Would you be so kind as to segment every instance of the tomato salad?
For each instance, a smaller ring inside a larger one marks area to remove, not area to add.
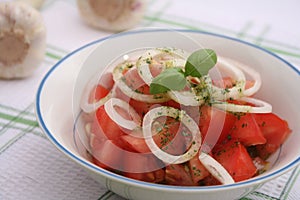
[[[89,149],[94,163],[103,168],[127,177],[143,181],[162,184],[186,186],[205,186],[223,184],[230,184],[248,179],[262,173],[267,170],[269,164],[267,160],[284,142],[291,132],[287,122],[272,112],[272,106],[268,103],[254,97],[262,84],[260,76],[255,70],[241,63],[231,59],[219,56],[211,49],[201,49],[190,54],[181,49],[169,48],[153,48],[144,50],[137,56],[124,56],[124,60],[114,66],[112,70],[104,73],[101,77],[95,76],[88,84],[81,102],[81,107],[86,116],[85,128],[89,141]]]

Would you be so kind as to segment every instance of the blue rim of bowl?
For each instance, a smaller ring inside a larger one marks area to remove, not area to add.
[[[197,186],[193,187],[179,186],[174,186],[151,183],[136,180],[125,177],[106,170],[98,167],[88,161],[76,156],[71,152],[59,143],[51,133],[44,121],[42,115],[40,105],[40,101],[41,93],[46,82],[48,78],[52,74],[54,70],[60,66],[60,64],[73,55],[84,49],[96,44],[112,38],[119,37],[123,37],[127,35],[131,35],[143,33],[155,32],[159,32],[176,31],[184,33],[193,33],[213,36],[237,42],[244,44],[262,51],[274,57],[284,63],[289,67],[295,71],[300,76],[300,71],[294,66],[284,59],[272,52],[263,48],[248,42],[235,38],[219,34],[202,31],[195,30],[175,29],[143,29],[141,30],[134,30],[120,33],[105,37],[87,44],[81,47],[70,53],[63,58],[52,67],[47,73],[42,80],[38,88],[36,98],[35,109],[38,121],[40,126],[43,130],[52,143],[59,149],[71,158],[81,165],[87,167],[92,170],[98,173],[100,172],[107,177],[114,178],[114,180],[124,182],[122,183],[130,184],[141,187],[149,187],[153,189],[162,190],[167,190],[171,189],[183,191],[188,191],[192,192],[199,191],[207,191],[219,189],[229,189],[241,187],[246,187],[253,184],[259,184],[274,178],[292,169],[297,166],[300,162],[300,156],[286,166],[277,171],[270,174],[241,182],[236,183],[227,185],[207,186]]]

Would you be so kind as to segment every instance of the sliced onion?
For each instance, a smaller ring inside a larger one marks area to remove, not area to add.
[[[231,176],[223,166],[213,158],[209,155],[203,152],[199,153],[199,159],[200,161],[204,166],[211,174],[214,177],[218,180],[223,184],[232,184],[235,182]]]
[[[80,104],[81,109],[85,112],[88,113],[94,112],[96,110],[101,106],[107,101],[111,98],[111,92],[107,94],[107,95],[96,102],[89,103],[89,99],[91,91],[93,91],[93,88],[97,86],[101,80],[99,74],[96,74],[88,83],[85,88],[83,92]],[[101,84],[106,85],[108,84],[104,83],[110,81],[105,79],[103,83]],[[105,77],[105,75],[102,75],[102,77]]]
[[[113,70],[113,79],[115,82],[119,80],[123,77],[123,72],[124,74],[125,70],[131,69],[130,68],[135,66],[135,61],[128,60],[126,61],[125,61],[117,65]]]
[[[123,72],[134,67],[132,61],[128,61],[123,63],[122,63],[115,67],[113,71],[113,78],[115,82],[115,85],[126,95],[131,98],[136,100],[141,101],[148,103],[162,103],[167,101],[170,99],[167,94],[159,94],[155,95],[147,94],[142,94],[135,90],[129,87],[123,79],[124,77]],[[130,68],[127,66],[131,66]]]
[[[230,98],[238,99],[239,98],[243,96],[243,92],[245,89],[246,78],[244,74],[241,70],[231,63],[229,62],[225,59],[221,57],[218,57],[218,65],[216,65],[216,67],[232,76],[235,81],[236,79],[236,84],[234,87],[226,89],[220,88],[216,86],[213,85],[210,81],[210,79],[205,79],[207,82],[208,80],[207,85],[211,85],[212,87],[211,96],[212,94],[213,99],[218,100],[226,100]]]
[[[204,102],[203,97],[199,96],[196,96],[192,91],[188,90],[186,91],[168,91],[168,94],[172,100],[173,100],[180,104],[187,106],[198,106],[203,104]]]
[[[165,65],[164,67],[166,68],[170,66],[175,67],[182,67],[184,66],[186,61],[185,60],[186,55],[184,55],[184,51],[183,50],[181,54],[178,50],[175,49],[167,51],[163,49],[153,49],[145,52],[138,60],[136,64],[137,69],[140,76],[144,81],[147,85],[150,85],[154,77],[152,75],[150,69],[150,64],[151,60],[155,60],[157,58],[167,55],[172,55],[174,59],[165,61],[163,62],[168,62],[168,64],[164,63]]]
[[[216,107],[222,110],[233,112],[253,113],[271,113],[272,111],[272,106],[268,103],[264,101],[257,99],[249,97],[243,97],[239,99],[239,100],[256,105],[255,106],[243,105],[239,105],[231,103],[223,102],[217,103],[213,103],[212,106]]]
[[[143,133],[146,143],[153,154],[158,158],[164,162],[170,164],[178,164],[183,163],[189,160],[197,154],[201,145],[201,134],[197,124],[190,116],[183,111],[170,107],[164,106],[160,106],[162,107],[157,107],[148,111],[144,117],[143,122],[142,129],[143,127]],[[163,151],[158,147],[153,139],[152,128],[152,124],[156,118],[162,117],[160,116],[166,116],[174,118],[178,118],[191,132],[193,137],[192,142],[190,147],[186,153],[179,155],[172,155]]]
[[[253,95],[260,89],[262,82],[260,74],[256,71],[248,66],[244,64],[228,58],[222,58],[233,64],[240,69],[246,73],[250,76],[251,76],[254,81],[255,81],[254,85],[250,88],[244,90],[243,93],[246,96],[251,96]]]
[[[137,112],[126,102],[120,99],[116,98],[111,98],[104,104],[104,108],[108,116],[117,124],[123,128],[130,130],[132,130],[141,125],[141,119]],[[131,118],[130,120],[126,119],[122,116],[116,111],[115,106],[119,107],[124,110],[127,111]]]
[[[134,90],[127,85],[124,81],[120,80],[115,84],[119,87],[121,91],[129,97],[136,100],[141,101],[148,103],[162,103],[167,101],[170,99],[168,95],[164,93],[165,94],[157,94],[153,95],[149,94],[142,94]]]

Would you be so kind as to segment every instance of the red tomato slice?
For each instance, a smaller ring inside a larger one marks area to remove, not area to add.
[[[151,64],[149,65],[150,71],[152,76],[155,77],[160,74],[163,70],[164,67],[163,66],[160,62],[160,61],[153,60]]]
[[[89,100],[89,103],[97,102],[98,101],[106,96],[107,96],[107,95],[109,92],[110,91],[101,85],[98,85],[94,87],[91,93],[88,102]]]
[[[230,77],[223,77],[223,78],[218,80],[214,80],[212,81],[213,85],[214,85],[220,88],[232,88],[234,85],[234,80]]]
[[[235,82],[235,80],[230,77],[223,77],[222,79],[218,80],[214,80],[212,81],[213,85],[214,85],[220,88],[232,88],[234,86]],[[251,80],[246,80],[245,89],[251,88],[254,84],[255,82]]]
[[[246,146],[256,145],[260,144],[264,144],[266,143],[266,139],[263,134],[258,125],[255,119],[253,114],[248,113],[242,116],[241,116],[237,119],[231,132],[230,135],[233,139],[236,139],[241,142]]]
[[[188,166],[176,164],[171,164],[166,167],[165,173],[165,178],[166,184],[170,185],[189,186],[193,186],[197,185],[192,179]]]
[[[220,145],[215,149],[214,150],[214,154],[213,154],[215,158],[228,172],[233,178],[236,182],[241,181],[248,179],[252,177],[256,174],[257,170],[254,164],[253,163],[251,158],[246,149],[241,143],[236,140],[232,140],[230,141],[224,145]]]
[[[136,91],[143,94],[149,94],[149,90],[150,90],[149,86],[144,82],[138,73],[136,68],[130,68],[124,75],[125,83],[131,88]]]
[[[94,124],[94,126],[99,126],[96,128],[102,129],[102,132],[106,135],[108,139],[112,140],[116,140],[120,138],[120,136],[124,134],[123,132],[117,124],[111,119],[110,118],[105,111],[104,106],[100,106],[96,112],[97,123]]]
[[[190,160],[189,160],[188,164],[189,168],[192,178],[192,179],[194,183],[198,183],[205,178],[210,175],[210,174],[200,161],[198,157],[199,156],[197,153],[197,155]]]
[[[146,113],[151,109],[155,107],[160,106],[160,104],[147,103],[145,102],[139,101],[132,99],[131,100],[130,98],[129,103],[142,118],[143,118]]]
[[[126,156],[126,154],[125,153],[124,166],[124,176],[138,180],[150,182],[155,182],[155,183],[163,181],[165,174],[164,170],[158,165],[157,160],[154,156],[147,154],[137,154],[134,156]]]
[[[135,90],[142,86],[146,84],[139,75],[136,68],[132,68],[128,70],[124,75],[125,82],[128,86],[134,90]]]
[[[164,180],[165,172],[163,169],[159,169],[157,170],[152,172],[142,173],[124,173],[124,177],[125,175],[126,177],[142,181],[157,183],[162,182]]]
[[[99,85],[103,86],[105,89],[110,90],[113,88],[114,83],[113,76],[111,72],[110,72],[103,74],[100,79],[99,81]]]
[[[99,84],[95,86],[91,92],[90,91],[89,103],[91,103],[97,101],[98,101],[106,96],[112,88],[114,84],[113,77],[112,78],[112,73],[106,73],[100,77]]]
[[[151,151],[143,138],[140,138],[125,134],[126,135],[122,135],[121,138],[127,145],[131,150],[132,148],[135,152],[146,153],[152,152]]]
[[[153,139],[159,148],[160,148],[166,152],[173,155],[178,155],[182,154],[186,151],[186,147],[187,141],[189,141],[190,136],[189,132],[181,129],[185,127],[180,127],[180,122],[177,120],[173,118],[167,117],[161,117],[156,120],[153,124],[152,128],[153,136],[154,134]]]
[[[203,186],[208,186],[221,185],[221,182],[216,179],[216,178],[211,175],[210,175],[206,177],[198,183],[200,184],[198,185]]]
[[[174,107],[172,108],[180,109],[181,107],[181,105],[175,101],[171,100],[170,100],[166,102],[165,101],[164,106]]]
[[[258,145],[257,148],[259,155],[261,158],[266,159],[279,148],[282,143],[287,139],[291,132],[291,130],[289,127],[287,122],[276,115],[272,113],[267,113],[269,114],[255,114],[254,116],[264,137],[266,138],[266,144],[262,145]]]
[[[92,123],[91,128],[91,133],[94,134],[95,138],[96,136],[98,140],[106,140],[108,139],[106,135],[104,133],[102,129],[103,128],[100,128],[99,124],[96,118]],[[90,138],[92,137],[91,135]]]
[[[236,120],[236,117],[232,114],[228,112],[223,111],[213,107],[207,106],[202,106],[201,108],[201,112],[200,117],[199,126],[202,136],[202,137],[206,144],[214,146],[216,142],[220,143],[226,139]]]
[[[113,169],[118,170],[122,169],[123,161],[123,154],[124,150],[120,149],[117,144],[113,141],[111,140],[107,140],[103,142],[101,141],[97,141],[96,137],[94,142],[91,143],[95,144],[92,147],[92,154],[97,165],[106,169]]]

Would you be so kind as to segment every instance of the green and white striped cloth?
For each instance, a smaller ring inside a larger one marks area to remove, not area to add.
[[[41,10],[46,24],[48,33],[45,60],[32,77],[20,80],[0,80],[0,200],[21,199],[44,200],[59,199],[98,199],[121,200],[122,198],[109,191],[89,177],[88,174],[58,151],[47,139],[40,129],[36,120],[34,112],[34,102],[36,91],[41,80],[48,70],[58,61],[70,52],[87,43],[108,35],[109,33],[90,28],[83,23],[78,14],[75,0],[46,0]],[[263,2],[256,0],[246,0],[242,2],[238,0],[217,1],[189,0],[184,1],[174,0],[149,0],[148,9],[139,27],[157,27],[202,30],[222,34],[241,39],[256,44],[269,50],[284,58],[300,69],[300,29],[298,25],[300,1],[294,0],[288,0],[284,2],[267,0]],[[300,200],[300,167],[276,179],[265,184],[247,196],[242,200]]]

